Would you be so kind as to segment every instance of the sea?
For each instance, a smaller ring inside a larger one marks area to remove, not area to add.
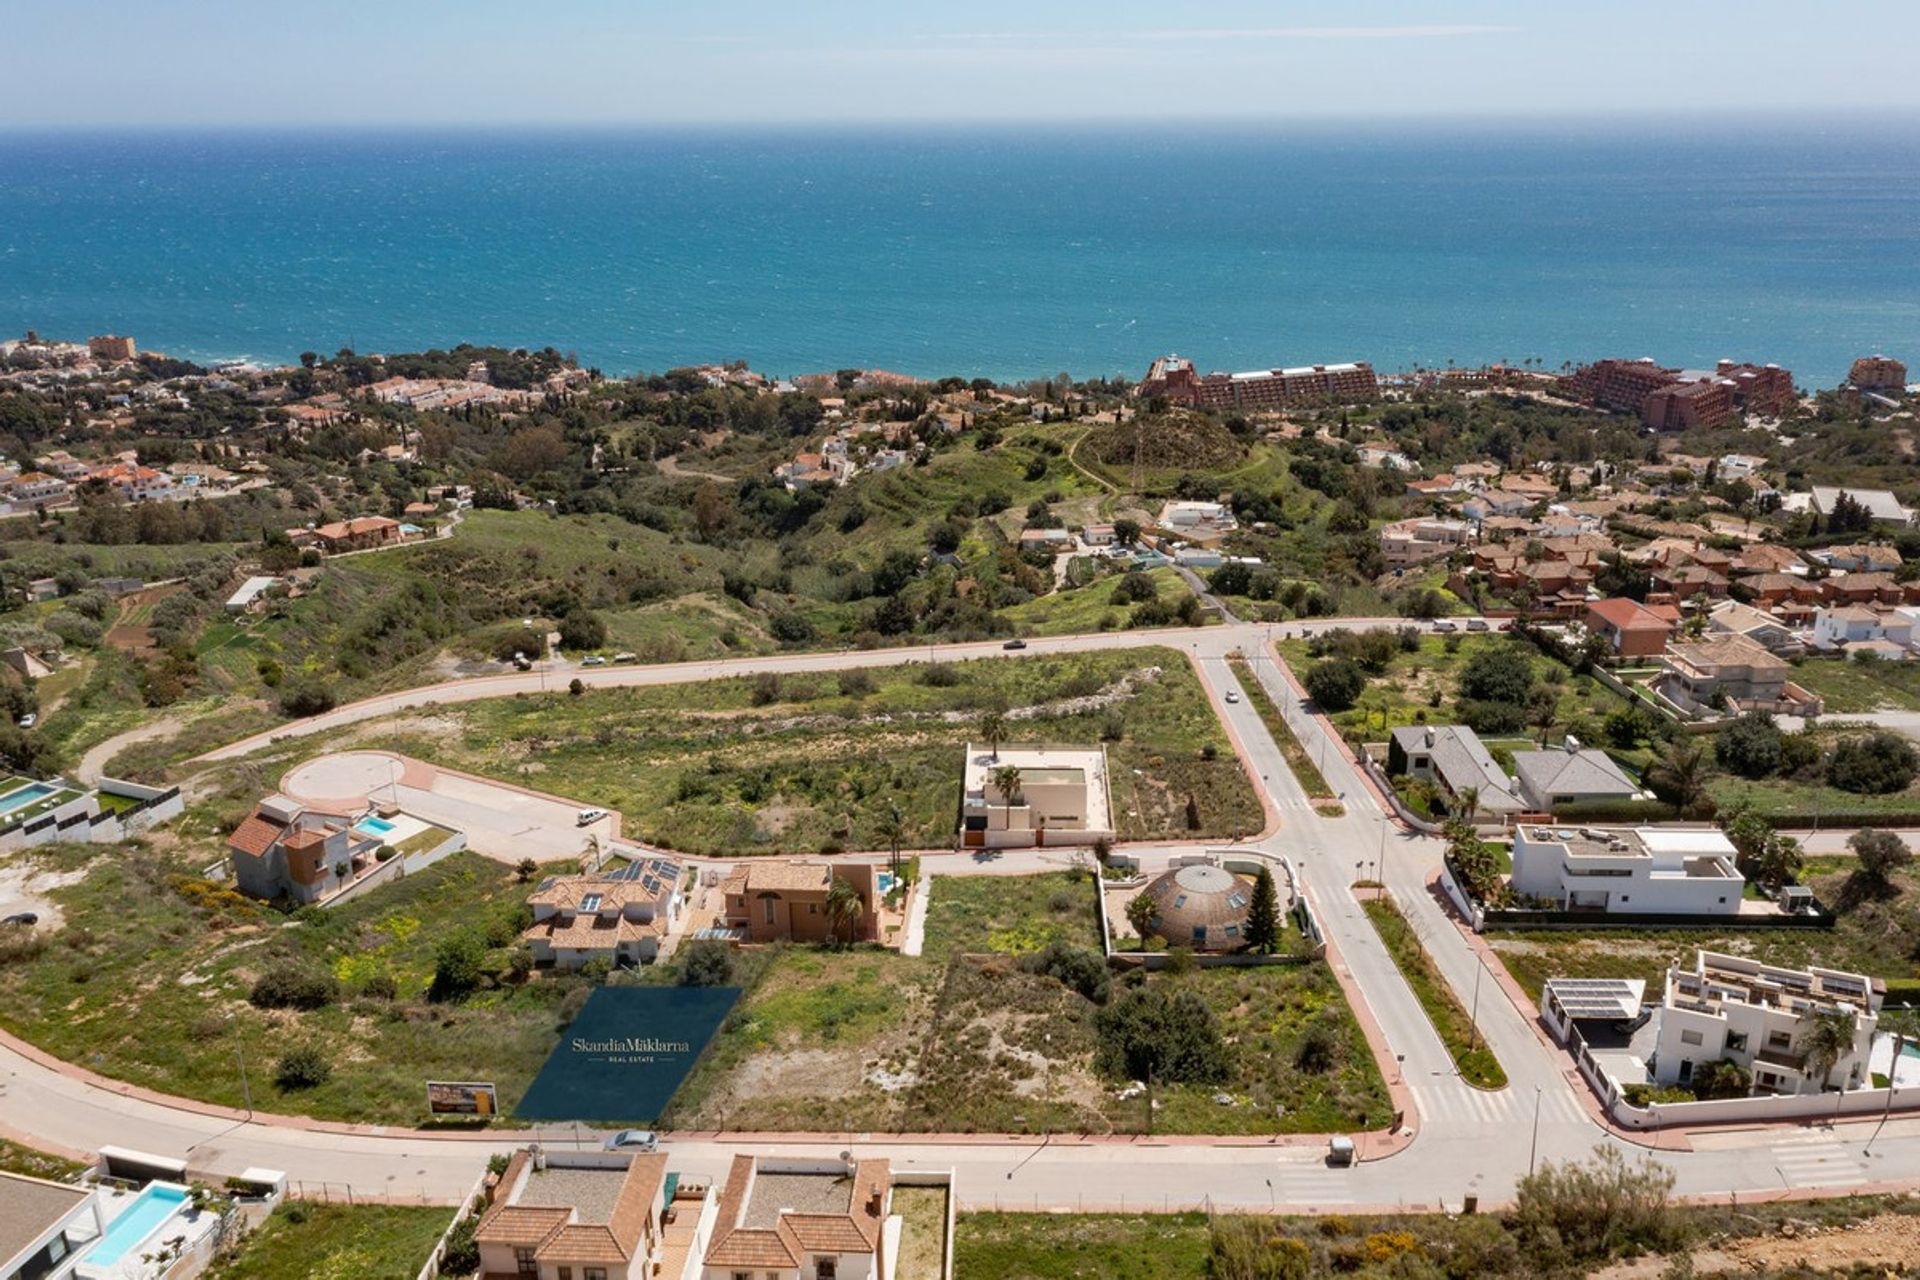
[[[1548,368],[1608,355],[1695,367],[1721,358],[1785,364],[1805,387],[1835,384],[1855,356],[1882,351],[1920,363],[1920,117],[1835,117],[1059,126],[0,133],[0,331],[72,338],[113,331],[182,358],[289,362],[306,350],[402,351],[465,341],[561,349],[612,375],[736,358],[774,375],[866,366],[930,377],[1139,376],[1155,355],[1180,352],[1204,371],[1366,359],[1382,370],[1534,360]]]

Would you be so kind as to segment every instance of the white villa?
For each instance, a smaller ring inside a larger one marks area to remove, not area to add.
[[[969,742],[965,753],[961,821],[961,843],[970,848],[1054,845],[1085,845],[1114,835],[1105,750],[1064,747],[1002,747],[996,751]],[[1009,790],[1002,788],[1001,770],[1015,770],[1019,782]]]
[[[1521,898],[1550,901],[1561,910],[1630,913],[1732,915],[1740,912],[1745,879],[1735,865],[1736,851],[1724,834],[1713,828],[1582,828],[1520,823],[1513,831],[1511,888]]]
[[[1701,949],[1691,969],[1669,968],[1658,1018],[1657,1048],[1650,1066],[1656,1083],[1686,1086],[1699,1066],[1727,1058],[1752,1072],[1755,1093],[1802,1094],[1863,1087],[1882,994],[1870,977],[1820,968],[1794,970]],[[1806,1035],[1815,1016],[1836,1014],[1852,1019],[1853,1046],[1823,1073],[1809,1070]]]

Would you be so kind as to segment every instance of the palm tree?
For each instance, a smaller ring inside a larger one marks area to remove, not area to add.
[[[1851,1054],[1855,1043],[1855,1017],[1850,1013],[1839,1010],[1809,1013],[1801,1021],[1805,1029],[1800,1042],[1808,1075],[1815,1077],[1823,1087],[1828,1075],[1841,1059]]]
[[[843,877],[833,876],[826,900],[826,913],[829,925],[837,941],[843,944],[850,942],[864,912],[864,904],[857,890]]]
[[[890,849],[890,868],[897,884],[899,873],[901,848],[907,833],[903,815],[897,802],[889,800],[886,810],[876,819],[874,829],[877,840]]]
[[[1695,739],[1682,738],[1675,741],[1664,757],[1648,770],[1648,780],[1655,791],[1685,814],[1691,814],[1697,810],[1705,796],[1707,767],[1705,748]]]
[[[1468,785],[1459,789],[1455,796],[1457,811],[1470,826],[1477,816],[1480,806],[1480,787]]]
[[[998,761],[998,747],[1005,738],[1007,727],[1005,717],[997,711],[989,711],[982,715],[980,722],[980,734],[989,746],[994,760]]]
[[[1003,800],[1007,810],[1007,816],[1010,824],[1011,810],[1022,798],[1020,769],[1015,765],[1003,765],[992,770],[990,777],[993,786],[1002,792]]]

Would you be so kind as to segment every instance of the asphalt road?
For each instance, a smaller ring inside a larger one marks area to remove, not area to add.
[[[1920,1118],[1894,1120],[1876,1140],[1874,1122],[1720,1132],[1688,1152],[1651,1151],[1615,1140],[1586,1116],[1579,1084],[1489,977],[1477,977],[1478,955],[1424,888],[1441,855],[1438,841],[1404,835],[1388,824],[1357,774],[1306,715],[1263,642],[1275,628],[1238,625],[1190,630],[1127,632],[1031,641],[1028,654],[1172,644],[1193,654],[1217,699],[1236,684],[1224,657],[1236,647],[1255,657],[1255,672],[1345,802],[1345,817],[1316,815],[1256,713],[1246,701],[1221,706],[1281,821],[1265,848],[1289,857],[1303,872],[1308,895],[1383,1032],[1420,1115],[1419,1136],[1401,1153],[1349,1169],[1328,1169],[1311,1145],[1134,1141],[1111,1143],[889,1140],[854,1133],[806,1143],[690,1138],[670,1144],[676,1167],[715,1175],[737,1149],[890,1156],[903,1166],[956,1169],[963,1206],[1041,1209],[1220,1207],[1361,1208],[1457,1206],[1467,1193],[1500,1202],[1535,1159],[1578,1159],[1605,1142],[1671,1166],[1682,1194],[1752,1196],[1920,1179]],[[103,1143],[190,1154],[195,1167],[233,1173],[251,1164],[284,1169],[310,1187],[324,1183],[362,1195],[452,1201],[470,1186],[486,1155],[512,1144],[505,1134],[473,1139],[407,1133],[346,1135],[201,1115],[90,1085],[0,1048],[0,1129],[68,1150],[94,1150]],[[1496,1093],[1464,1083],[1353,896],[1351,882],[1376,868],[1463,1003],[1469,1003],[1513,1083]],[[799,672],[1000,655],[999,643],[860,653],[780,656],[668,667],[604,668],[580,674],[595,686],[664,684],[765,670]],[[402,709],[538,690],[535,673],[460,682],[355,704],[278,731],[275,736],[323,732]],[[209,754],[220,759],[254,750],[261,740],[248,740]],[[553,1130],[542,1141],[571,1141],[571,1131]],[[1367,625],[1350,619],[1319,622],[1316,627]],[[942,874],[965,874],[958,859]]]

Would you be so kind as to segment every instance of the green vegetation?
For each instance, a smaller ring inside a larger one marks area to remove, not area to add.
[[[900,806],[909,848],[941,847],[952,842],[965,742],[981,739],[980,711],[1004,708],[1008,745],[1028,741],[1107,743],[1115,823],[1122,838],[1223,837],[1260,830],[1264,813],[1236,757],[1219,749],[1224,733],[1187,659],[1170,649],[1151,649],[879,668],[857,673],[737,678],[690,685],[521,696],[442,708],[435,719],[457,721],[458,730],[388,737],[382,744],[440,763],[620,810],[627,832],[651,843],[699,854],[835,852],[867,843],[871,810],[885,798]],[[1189,797],[1199,818],[1197,829],[1188,822]]]
[[[86,870],[79,882],[51,892],[66,917],[64,927],[0,965],[0,1024],[65,1060],[86,1062],[105,1074],[159,1090],[238,1107],[244,1099],[238,1067],[244,1060],[255,1106],[331,1119],[413,1124],[422,1119],[421,1081],[474,1075],[499,1081],[503,1102],[512,1103],[538,1070],[559,1028],[588,993],[585,982],[558,975],[518,985],[504,976],[529,890],[500,865],[464,852],[342,907],[288,916],[186,873],[153,852],[131,844],[104,852],[89,846],[50,854]],[[472,935],[479,941],[477,988],[462,1001],[430,1001],[437,955],[450,939]],[[285,985],[298,998],[261,997],[263,1008],[247,1001],[264,979],[283,974],[312,981]],[[295,1058],[301,1070],[282,1071]]]
[[[962,1277],[993,1277],[997,1280],[1201,1280],[1208,1276],[1209,1218],[1201,1212],[1169,1215],[966,1213],[957,1218],[955,1234],[955,1275]]]
[[[891,1208],[902,1220],[898,1259],[893,1275],[898,1280],[942,1280],[945,1270],[948,1200],[948,1188],[936,1186],[896,1186],[892,1192]]]
[[[449,1208],[315,1203],[295,1200],[284,1203],[228,1257],[217,1263],[206,1273],[212,1280],[414,1280],[453,1214]]]
[[[1827,715],[1844,715],[1883,710],[1920,710],[1920,672],[1910,663],[1879,661],[1870,657],[1863,659],[1808,659],[1795,664],[1790,679],[1823,699]]]
[[[1250,704],[1256,711],[1287,762],[1296,779],[1310,799],[1335,799],[1334,792],[1265,689],[1245,658],[1230,658],[1230,664]]]
[[[1467,1011],[1452,992],[1404,916],[1390,899],[1376,895],[1367,897],[1362,905],[1465,1080],[1482,1088],[1496,1089],[1506,1087],[1507,1076],[1484,1039],[1478,1038]]]
[[[65,1181],[78,1175],[88,1167],[80,1162],[55,1155],[0,1138],[0,1171],[54,1181]]]
[[[1002,610],[999,616],[1021,634],[1038,636],[1087,633],[1126,626],[1128,606],[1115,603],[1116,580],[1109,576],[1081,586],[1067,588]],[[1171,614],[1177,614],[1193,595],[1183,579],[1169,566],[1145,571],[1156,599]]]

